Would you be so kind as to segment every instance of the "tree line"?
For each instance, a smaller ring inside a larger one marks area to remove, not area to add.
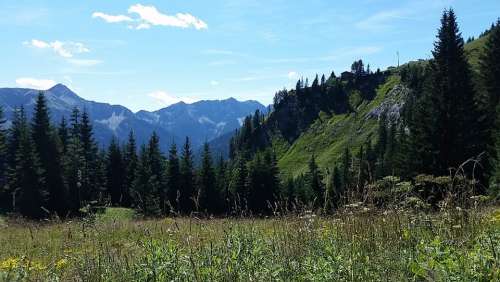
[[[13,212],[29,218],[38,219],[54,216],[65,217],[80,216],[87,212],[106,206],[130,207],[147,216],[174,215],[188,215],[194,213],[215,214],[231,214],[245,210],[257,213],[266,212],[275,199],[273,189],[279,186],[279,175],[274,154],[269,150],[255,158],[251,165],[231,164],[221,157],[213,159],[208,143],[204,145],[200,163],[196,165],[189,138],[185,138],[185,142],[179,152],[176,144],[172,144],[166,156],[161,152],[159,136],[154,132],[146,145],[138,146],[132,131],[124,145],[113,137],[107,149],[99,149],[93,137],[93,130],[88,113],[75,108],[68,121],[64,117],[58,125],[50,124],[50,115],[44,93],[39,92],[33,116],[29,122],[23,107],[15,109],[10,128],[5,130],[5,119],[0,106],[0,207],[3,212]]]

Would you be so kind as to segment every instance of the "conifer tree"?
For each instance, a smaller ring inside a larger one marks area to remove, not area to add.
[[[82,167],[84,162],[83,155],[83,151],[81,142],[80,131],[81,124],[80,123],[80,111],[76,108],[74,108],[70,118],[70,122],[69,137],[67,147],[67,151],[64,156],[65,180],[67,184],[68,194],[68,206],[70,214],[73,216],[79,215],[83,200],[81,188],[82,184]]]
[[[212,158],[210,150],[208,143],[205,143],[203,149],[202,156],[202,160],[201,167],[199,171],[198,180],[199,198],[200,206],[202,211],[206,211],[211,214],[216,213],[220,211],[220,199],[218,191],[216,190],[215,179],[215,175]]]
[[[314,207],[323,207],[324,203],[323,194],[324,196],[324,186],[322,180],[322,175],[316,161],[314,154],[313,154],[309,162],[308,167],[308,172],[306,176],[308,188],[312,194],[312,199],[311,199],[314,203]]]
[[[12,124],[9,130],[8,138],[7,155],[8,168],[11,170],[15,169],[16,165],[16,160],[15,155],[19,148],[20,144],[22,129],[27,126],[24,122],[26,122],[26,118],[25,114],[24,107],[20,106],[22,107],[14,109],[12,120]]]
[[[413,143],[412,148],[416,150],[412,157],[420,161],[417,165],[417,172],[438,175],[449,175],[449,168],[456,168],[470,158],[477,157],[483,149],[481,144],[482,140],[477,140],[478,133],[476,123],[479,115],[475,104],[474,93],[471,80],[471,72],[464,53],[464,45],[453,10],[446,10],[443,14],[440,27],[433,51],[433,59],[430,63],[430,75],[429,82],[418,104],[414,122],[411,129]],[[472,172],[470,167],[465,167],[468,173]]]
[[[194,210],[194,203],[193,199],[195,196],[195,186],[194,177],[195,179],[193,160],[193,154],[192,154],[190,142],[187,136],[183,147],[181,160],[180,164],[181,182],[181,187],[180,198],[179,203],[181,211],[186,214]]]
[[[48,193],[45,189],[45,185],[43,177],[43,171],[40,166],[39,160],[33,142],[29,126],[22,108],[18,119],[13,125],[13,131],[18,132],[18,144],[15,153],[15,167],[11,168],[11,173],[9,179],[9,185],[13,194],[14,210],[27,217],[35,219],[39,219],[49,215],[45,213]]]
[[[81,175],[82,182],[81,191],[84,202],[88,202],[98,194],[98,190],[97,187],[101,186],[96,181],[96,169],[98,166],[96,163],[98,151],[97,145],[94,139],[93,134],[93,130],[88,113],[84,108],[81,118],[80,130],[80,134],[83,162],[82,164]]]
[[[112,137],[107,154],[107,190],[110,196],[112,205],[117,206],[121,205],[122,201],[124,197],[124,189],[125,171],[122,154],[119,146],[116,137]]]
[[[316,74],[315,79],[314,79],[312,84],[311,87],[314,93],[315,92],[319,91],[319,79],[318,74]]]
[[[51,126],[49,114],[44,93],[40,92],[37,99],[34,111],[34,115],[32,125],[32,137],[35,147],[35,149],[40,161],[40,165],[43,170],[43,176],[46,185],[46,189],[49,194],[49,200],[47,206],[48,210],[54,212],[60,216],[65,216],[67,212],[66,202],[67,198],[66,188],[63,177],[62,156],[62,150],[58,135]]]
[[[12,120],[12,124],[8,131],[7,154],[7,183],[4,187],[3,192],[6,198],[6,204],[5,209],[9,211],[14,210],[15,206],[16,192],[13,186],[13,182],[17,179],[14,178],[16,172],[16,168],[18,165],[16,157],[18,151],[20,147],[23,130],[27,127],[25,114],[24,107],[20,106],[22,107],[14,109]]]
[[[217,162],[216,169],[216,182],[217,190],[220,193],[222,201],[221,200],[222,208],[226,211],[228,211],[230,207],[230,199],[229,184],[227,180],[228,176],[227,169],[227,164],[222,155],[220,155]]]
[[[133,131],[130,131],[127,144],[126,145],[124,153],[125,169],[124,195],[124,200],[123,198],[122,204],[127,207],[132,206],[132,192],[133,184],[135,180],[138,163],[137,147]]]
[[[171,209],[173,209],[173,212],[177,212],[179,208],[180,197],[181,189],[181,179],[179,159],[177,153],[177,148],[175,142],[173,142],[170,148],[169,153],[167,168],[166,178],[167,196],[167,200]]]
[[[149,160],[149,168],[151,172],[151,178],[150,183],[152,186],[152,193],[156,193],[154,195],[158,200],[159,206],[161,213],[165,213],[167,209],[166,208],[166,189],[165,170],[166,172],[165,164],[165,160],[161,152],[159,143],[160,141],[158,136],[156,132],[153,132],[148,144],[147,152]]]

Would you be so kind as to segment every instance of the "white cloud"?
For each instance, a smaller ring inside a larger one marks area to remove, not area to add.
[[[100,18],[109,23],[130,22],[135,24],[128,24],[128,28],[138,30],[151,28],[153,26],[167,26],[183,28],[194,28],[198,30],[207,29],[208,25],[203,21],[188,13],[178,13],[174,15],[169,15],[161,13],[155,6],[149,6],[138,4],[136,4],[129,7],[128,12],[129,14],[133,14],[137,16],[135,19],[124,15],[111,15],[100,12],[94,12],[92,15],[93,18]]]
[[[290,71],[287,76],[288,76],[288,79],[293,80],[298,78],[298,73],[294,71]]]
[[[163,14],[157,10],[155,6],[146,6],[139,4],[130,6],[128,13],[132,14],[136,14],[139,16],[142,23],[139,25],[137,29],[143,24],[158,26],[171,26],[175,27],[186,28],[193,27],[198,30],[202,29],[206,29],[208,27],[206,23],[190,14],[186,13],[178,13],[175,15],[169,15]]]
[[[133,20],[129,17],[124,15],[111,15],[100,12],[95,12],[92,14],[92,18],[100,18],[109,23],[129,22]]]
[[[32,46],[38,48],[50,48],[50,44],[46,43],[46,42],[34,39],[31,42]],[[27,41],[25,44],[29,44]]]
[[[73,65],[83,67],[88,67],[97,65],[102,63],[102,61],[101,60],[89,59],[69,59],[68,62]]]
[[[189,97],[178,97],[170,94],[164,91],[156,91],[149,93],[148,96],[160,102],[165,106],[168,106],[179,102],[192,103],[193,103],[199,100],[198,99]]]
[[[220,84],[219,81],[212,80],[211,82],[210,80],[210,85],[213,86],[218,86]]]
[[[56,85],[56,82],[52,80],[48,79],[25,78],[19,78],[17,79],[16,80],[16,84],[21,87],[26,88],[31,88],[39,90],[46,90]]]
[[[71,58],[75,54],[87,53],[91,51],[81,43],[77,42],[63,42],[58,40],[51,42],[46,42],[41,40],[33,39],[30,41],[23,42],[24,45],[29,46],[34,48],[45,49],[50,49],[60,56],[66,58]]]

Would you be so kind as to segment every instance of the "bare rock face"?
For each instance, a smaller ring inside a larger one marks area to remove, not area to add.
[[[391,90],[387,93],[382,103],[378,106],[370,111],[366,116],[367,119],[376,119],[378,120],[383,113],[386,113],[389,120],[399,120],[401,111],[403,107],[410,92],[409,88],[401,84],[398,84]]]

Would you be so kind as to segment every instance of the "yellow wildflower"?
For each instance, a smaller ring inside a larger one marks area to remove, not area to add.
[[[60,270],[64,268],[68,265],[68,260],[65,258],[58,260],[55,264],[55,268],[58,270]]]
[[[3,270],[7,270],[9,271],[14,269],[18,267],[19,265],[19,259],[15,258],[9,258],[5,260],[4,261],[0,262],[0,269]]]

